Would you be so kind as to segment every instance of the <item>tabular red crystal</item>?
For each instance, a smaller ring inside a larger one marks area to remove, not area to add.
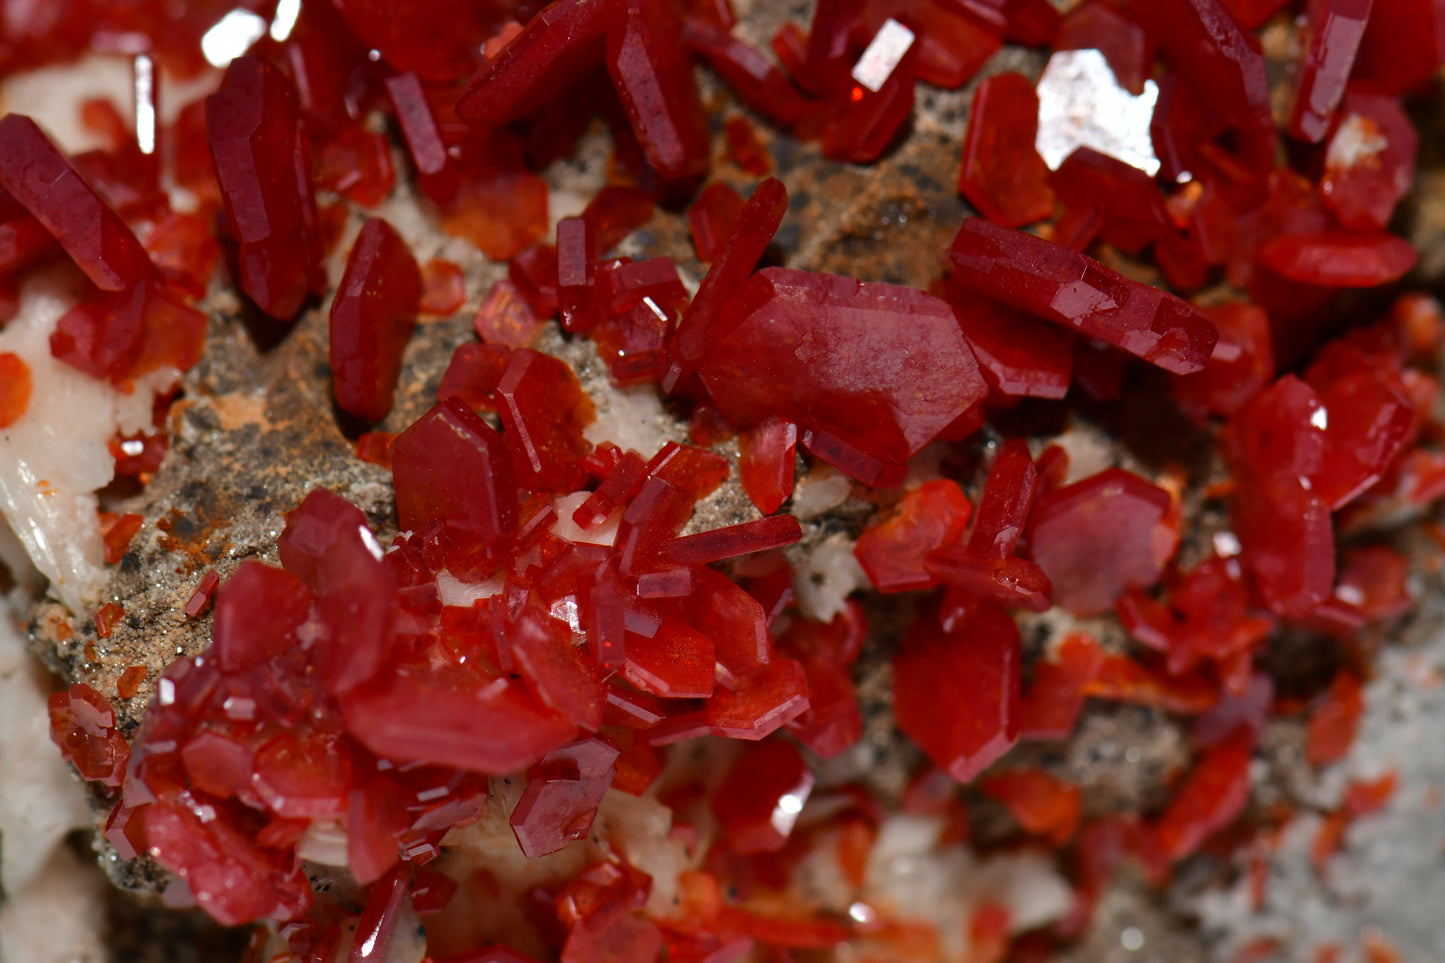
[[[1066,395],[1070,384],[1074,354],[1074,336],[1066,331],[1059,330],[998,302],[966,292],[949,292],[947,296],[954,307],[959,324],[991,390],[1010,397],[1036,397],[1060,399]]]
[[[262,55],[253,51],[230,63],[220,89],[206,100],[207,138],[230,229],[239,246],[241,288],[267,313],[281,320],[292,320],[309,293],[325,291],[326,279],[321,264],[322,251],[319,216],[311,185],[305,138],[295,86],[286,74]]]
[[[815,778],[804,758],[788,741],[774,740],[747,748],[734,762],[727,776],[713,795],[711,807],[728,847],[738,854],[746,855],[777,851],[787,843],[798,817],[814,786]]]
[[[490,131],[484,140],[469,142],[459,161],[460,177],[455,193],[443,202],[438,201],[438,211],[443,229],[452,235],[467,239],[493,260],[507,260],[516,256],[545,235],[548,225],[548,188],[546,182],[528,168],[516,138],[505,131]]]
[[[666,180],[680,180],[702,176],[708,169],[710,141],[706,120],[692,75],[691,67],[677,41],[681,28],[672,5],[661,0],[616,0],[621,9],[609,24],[607,39],[607,67],[627,116],[649,164]]]
[[[1342,226],[1354,230],[1382,229],[1386,227],[1398,202],[1409,190],[1414,178],[1418,138],[1413,124],[1396,99],[1351,91],[1346,93],[1340,112],[1340,120],[1330,137],[1325,157],[1325,169],[1319,185],[1324,202],[1335,214]]]
[[[339,408],[365,421],[378,422],[390,410],[405,348],[413,330],[421,293],[421,276],[415,260],[405,242],[385,220],[373,217],[365,222],[349,254],[345,270],[330,309],[330,358],[333,374],[333,389]]]
[[[219,584],[219,575],[213,570],[208,570],[202,577],[196,589],[185,604],[185,611],[188,617],[197,618],[205,609],[210,602],[212,596]]]
[[[1219,685],[1211,676],[1196,674],[1184,676],[1169,676],[1163,671],[1123,655],[1105,655],[1099,663],[1094,674],[1085,687],[1085,693],[1092,697],[1157,707],[1168,711],[1187,715],[1204,713],[1215,707],[1220,701]]]
[[[987,394],[986,386],[949,305],[918,290],[832,275],[767,268],[745,283],[728,302],[735,318],[728,332],[716,332],[698,371],[723,415],[735,425],[757,425],[771,416],[783,417],[810,431],[826,433],[870,457],[894,465],[903,464]]]
[[[731,683],[772,661],[772,641],[767,629],[767,619],[762,605],[729,578],[710,568],[698,569],[695,588],[690,594],[689,603],[692,624],[704,629],[714,645],[714,655],[718,672],[725,682]]]
[[[48,700],[51,739],[59,747],[64,758],[73,764],[84,779],[100,783],[110,789],[118,789],[124,780],[131,749],[126,740],[115,728],[116,718],[110,703],[91,687],[77,682],[64,692],[53,693]]]
[[[964,605],[971,605],[974,599],[982,599],[1004,606],[1028,608],[1040,612],[1050,609],[1052,587],[1049,577],[1040,566],[1028,560],[1014,557],[995,559],[979,556],[959,546],[931,551],[926,558],[926,567],[938,580],[965,594]],[[951,591],[945,598],[945,605],[957,596]]]
[[[527,349],[514,350],[496,392],[508,445],[513,452],[517,483],[534,491],[574,491],[586,480],[581,460],[591,448],[581,430],[595,419],[593,407],[571,368],[562,360]]]
[[[788,128],[803,120],[810,108],[809,103],[798,91],[791,81],[759,51],[731,35],[729,30],[691,16],[684,23],[684,40],[687,46],[698,54],[732,89],[741,101],[780,127]]]
[[[1163,53],[1190,85],[1209,92],[1210,104],[1230,125],[1247,130],[1272,129],[1268,85],[1264,59],[1257,39],[1242,29],[1218,0],[1153,0],[1131,4],[1130,9],[1140,18]]]
[[[1050,179],[1060,201],[1071,211],[1096,210],[1102,219],[1098,229],[1098,237],[1127,251],[1138,251],[1148,244],[1173,235],[1163,196],[1152,178],[1136,167],[1087,147],[1080,147],[1069,155]]]
[[[1165,519],[1171,503],[1168,493],[1133,474],[1117,469],[1110,469],[1040,497],[1032,515],[1030,525],[1031,555],[1052,580],[1054,601],[1080,616],[1106,612],[1125,589],[1147,587],[1157,581],[1164,563],[1172,556],[1178,537]]]
[[[581,217],[563,218],[557,225],[557,290],[561,324],[568,332],[587,331],[595,321],[591,301],[597,263],[595,236],[587,222]]]
[[[615,8],[611,0],[558,0],[542,9],[499,53],[476,71],[456,108],[459,118],[487,126],[500,126],[534,112],[550,102],[587,71],[603,61],[604,39]]]
[[[1103,660],[1103,653],[1097,642],[1087,635],[1074,633],[1065,637],[1052,661],[1033,663],[1031,684],[1021,697],[1019,712],[1019,739],[1066,739],[1072,731],[1085,700],[1085,691]]]
[[[906,493],[890,515],[871,524],[859,537],[854,547],[854,554],[875,587],[883,592],[895,592],[926,588],[937,584],[935,577],[924,567],[924,556],[934,549],[955,544],[961,539],[973,509],[960,487],[953,481],[941,479],[928,482]]]
[[[919,617],[909,630],[894,661],[894,711],[899,727],[957,782],[968,783],[1003,755],[1013,744],[1017,735],[1020,676],[1019,634],[1011,616],[993,605],[981,604],[964,624],[947,634],[930,613]]]
[[[500,678],[488,678],[464,667],[444,666],[431,670],[405,669],[383,674],[371,684],[349,692],[341,703],[348,731],[375,754],[398,760],[441,764],[487,773],[508,773],[525,768],[574,736],[576,725],[536,701],[521,686]]]
[[[115,627],[124,616],[124,608],[115,602],[107,602],[95,613],[94,620],[98,637],[104,639],[110,637]]]
[[[155,276],[155,269],[135,234],[28,116],[11,114],[0,120],[0,186],[42,224],[101,291],[118,292],[141,284]]]
[[[507,630],[507,645],[524,679],[543,704],[586,730],[595,731],[602,725],[605,696],[603,685],[594,663],[575,647],[564,624],[529,607]]]
[[[194,798],[189,792],[142,807],[137,811],[151,855],[188,885],[200,906],[216,920],[231,927],[266,917],[281,920],[292,919],[308,910],[313,900],[311,886],[294,855],[263,849],[234,825],[235,817],[203,819],[194,811],[220,805]]]
[[[1054,50],[1098,49],[1102,52],[1119,85],[1137,95],[1142,92],[1144,82],[1150,75],[1154,59],[1152,44],[1142,27],[1114,6],[1104,2],[1087,2],[1074,8],[1061,19],[1051,45]]]
[[[345,812],[351,784],[350,749],[338,737],[319,733],[304,734],[283,733],[259,748],[253,761],[252,782],[259,796],[274,813],[285,818],[336,818]]]
[[[1020,826],[1030,833],[1047,838],[1055,846],[1065,845],[1078,829],[1081,811],[1080,789],[1042,770],[1024,768],[1011,770],[990,775],[981,780],[980,787],[983,792],[1003,803]]]
[[[513,474],[513,457],[503,437],[457,400],[440,403],[398,436],[393,446],[393,471],[399,520],[403,530],[420,531],[433,522],[455,530],[462,539],[479,542],[487,554],[497,550],[511,531],[516,521],[517,489]]]
[[[248,559],[222,585],[216,599],[213,631],[212,654],[223,672],[244,672],[276,658],[301,644],[296,633],[311,613],[312,593],[305,583],[292,573]]]
[[[537,316],[527,300],[523,298],[513,281],[503,279],[493,284],[473,321],[474,330],[483,341],[513,348],[525,348],[531,345],[542,325],[544,319]],[[552,256],[553,271],[552,308],[555,314],[555,256]],[[520,259],[512,261],[512,269],[519,263]]]
[[[1354,234],[1339,232],[1310,233],[1277,236],[1261,246],[1258,253],[1259,261],[1288,279],[1328,287],[1372,287],[1398,280],[1414,267],[1418,259],[1418,253],[1409,241],[1389,233]]]
[[[688,210],[688,219],[694,247],[700,260],[711,263],[716,261],[722,253],[735,228],[743,207],[743,200],[728,183],[715,180],[703,190]]]
[[[740,481],[749,498],[760,511],[766,514],[774,513],[792,493],[794,480],[797,427],[793,423],[772,417],[753,428],[740,432],[738,436]]]
[[[781,223],[787,207],[787,194],[782,182],[770,177],[758,185],[741,210],[735,227],[681,318],[667,345],[672,358],[672,365],[663,383],[664,389],[670,392],[677,390],[697,368],[711,347],[713,332],[723,307],[754,270]]]
[[[1319,707],[1309,719],[1306,734],[1306,757],[1312,765],[1322,766],[1343,758],[1353,743],[1363,709],[1362,687],[1359,678],[1349,670],[1341,670],[1336,674]]]
[[[535,858],[559,851],[570,841],[584,837],[590,829],[603,796],[615,776],[619,749],[597,738],[590,738],[555,749],[530,770],[528,786],[510,816],[510,825],[525,856]]]
[[[642,691],[667,698],[707,698],[714,693],[715,651],[712,640],[687,624],[676,619],[664,618],[652,639],[630,633],[627,639],[625,660],[622,667],[622,676]]]
[[[982,558],[1001,559],[1012,555],[1022,535],[1038,489],[1038,474],[1025,439],[1011,439],[998,449],[985,482],[976,520],[967,545],[969,552]]]
[[[1199,421],[1211,414],[1229,417],[1237,412],[1273,378],[1275,370],[1269,318],[1262,308],[1248,303],[1227,303],[1201,309],[1215,325],[1220,335],[1209,362],[1203,370],[1190,375],[1176,376],[1172,382],[1172,395],[1184,412]]]
[[[619,185],[606,185],[588,203],[581,216],[588,224],[594,236],[598,254],[603,256],[635,230],[644,226],[651,220],[656,205],[651,194],[639,188]]]
[[[865,164],[875,162],[892,143],[905,122],[912,115],[915,83],[912,67],[915,51],[911,49],[876,92],[855,83],[834,100],[832,111],[823,122],[819,137],[824,156],[836,160]]]
[[[979,218],[966,218],[953,244],[951,256],[956,282],[1038,317],[1113,345],[1175,373],[1184,375],[1205,367],[1218,336],[1212,324],[1194,308],[1173,296],[1130,280],[1081,254],[1024,233],[999,227]]]
[[[700,565],[748,554],[780,548],[796,543],[802,536],[800,523],[793,515],[782,514],[675,539],[667,545],[667,555],[681,564]]]
[[[1328,420],[1324,430],[1326,445],[1322,466],[1312,479],[1316,493],[1334,511],[1356,498],[1381,479],[1402,449],[1413,428],[1414,414],[1408,401],[1398,393],[1386,376],[1372,370],[1339,377],[1323,387],[1319,396]]]
[[[1163,857],[1175,861],[1191,853],[1214,832],[1232,822],[1242,811],[1247,801],[1250,787],[1249,764],[1252,752],[1252,737],[1247,729],[1242,729],[1233,736],[1205,751],[1158,821],[1150,828]]]
[[[706,713],[706,724],[715,735],[753,741],[760,740],[806,712],[810,706],[806,674],[802,665],[792,659],[774,658],[769,664],[738,680],[736,687],[720,687],[709,701]]]
[[[404,140],[423,184],[434,198],[445,200],[455,189],[456,170],[449,170],[453,165],[435,118],[428,103],[420,81],[414,73],[407,72],[388,78],[385,83]]]
[[[729,119],[725,125],[729,154],[732,161],[744,170],[756,176],[765,176],[772,171],[772,161],[767,149],[758,136],[756,130],[746,118],[738,116]]]
[[[507,368],[511,352],[503,346],[492,344],[462,344],[454,352],[437,390],[438,403],[454,397],[476,412],[496,410],[495,392]]]
[[[1002,25],[995,9],[998,4],[966,2],[955,4],[930,0],[890,0],[890,2],[863,4],[863,20],[854,29],[854,37],[873,37],[889,17],[909,26],[915,33],[911,62],[918,79],[929,85],[951,90],[958,89],[975,76],[1002,46]],[[987,16],[980,13],[984,7],[990,8]]]
[[[958,189],[981,214],[996,223],[1015,228],[1046,218],[1054,212],[1054,194],[1049,185],[1049,170],[1035,148],[1039,103],[1033,84],[1019,73],[1001,73],[985,79],[976,89],[965,135]]]
[[[1311,0],[1306,9],[1305,24],[1296,71],[1294,95],[1288,126],[1291,135],[1316,144],[1324,139],[1335,111],[1344,95],[1346,86],[1374,0]]]
[[[1434,0],[1386,0],[1372,6],[1371,15],[1359,47],[1352,79],[1370,91],[1391,95],[1400,95],[1411,91],[1430,77],[1445,59],[1445,13]]]

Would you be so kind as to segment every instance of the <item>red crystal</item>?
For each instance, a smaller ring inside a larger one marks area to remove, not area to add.
[[[1324,139],[1335,111],[1344,95],[1346,86],[1374,0],[1311,0],[1306,9],[1304,32],[1300,44],[1300,56],[1296,69],[1294,96],[1288,127],[1291,135],[1316,144]]]
[[[1209,92],[1211,108],[1232,126],[1249,131],[1272,130],[1268,85],[1265,63],[1258,40],[1240,27],[1219,0],[1161,0],[1157,2],[1131,4],[1130,9],[1140,16],[1164,56],[1191,86]]]
[[[537,316],[529,302],[523,298],[516,284],[510,280],[504,279],[495,282],[484,300],[473,322],[473,326],[479,338],[486,342],[513,348],[528,348],[540,330],[544,319]],[[551,259],[553,267],[552,309],[555,314],[555,255]],[[513,270],[522,262],[520,258],[512,262]]]
[[[419,306],[421,312],[442,317],[449,316],[462,307],[466,300],[465,278],[460,267],[449,261],[437,259],[429,261],[421,267],[422,290]]]
[[[1064,638],[1055,655],[1055,660],[1033,663],[1031,683],[1021,697],[1019,712],[1019,739],[1064,739],[1070,735],[1085,701],[1085,691],[1103,661],[1103,653],[1097,642],[1087,635],[1072,633]]]
[[[1124,589],[1154,585],[1177,544],[1178,535],[1167,522],[1170,494],[1134,475],[1119,469],[1110,469],[1040,497],[1030,520],[1031,555],[1053,582],[1053,601],[1078,615],[1090,615],[1108,611]]]
[[[1001,24],[991,8],[987,14],[981,14],[981,8],[997,6],[991,2],[950,4],[931,0],[893,0],[887,3],[870,3],[863,6],[864,21],[855,28],[855,35],[873,36],[889,16],[908,25],[916,34],[911,64],[918,79],[929,85],[952,90],[958,89],[975,76],[1002,46]]]
[[[728,183],[714,180],[701,192],[688,211],[688,218],[695,250],[700,260],[710,263],[717,261],[734,231],[744,204],[743,200]]]
[[[115,728],[116,720],[113,708],[103,696],[85,684],[74,684],[67,691],[54,693],[48,699],[51,739],[59,747],[64,758],[73,764],[84,779],[97,782],[111,789],[119,789],[123,781],[131,752],[130,746]]]
[[[639,188],[617,185],[606,185],[588,203],[581,216],[587,223],[594,236],[598,254],[607,254],[633,231],[646,225],[652,218],[655,208],[654,200],[651,194]]]
[[[772,161],[767,149],[760,140],[756,130],[746,118],[739,116],[730,118],[725,125],[725,133],[728,143],[729,155],[733,162],[747,172],[756,176],[765,176],[772,171]]]
[[[517,483],[534,491],[572,491],[580,487],[586,476],[580,460],[591,450],[581,431],[596,418],[593,408],[570,366],[556,358],[527,349],[514,350],[496,391],[498,407],[506,432],[506,440],[513,453]]]
[[[405,242],[385,220],[373,217],[365,222],[349,254],[345,271],[330,308],[330,356],[336,402],[343,411],[370,422],[379,421],[390,410],[405,348],[413,330],[421,293],[421,278],[417,264]]]
[[[239,245],[240,285],[262,310],[278,319],[289,320],[296,315],[308,294],[324,292],[327,283],[321,264],[319,217],[310,181],[310,170],[296,89],[289,77],[264,56],[253,51],[233,61],[224,76],[221,88],[206,99],[207,138],[231,233]]]
[[[458,117],[485,126],[500,126],[532,113],[551,102],[586,71],[602,63],[604,39],[616,7],[610,0],[557,0],[541,10],[504,48],[476,71],[456,107]]]
[[[1218,335],[1210,321],[1179,298],[1129,280],[1086,256],[1023,233],[999,227],[979,218],[966,219],[953,243],[951,258],[956,282],[1049,322],[1076,330],[1138,356],[1176,374],[1187,374],[1205,367]]]
[[[782,514],[675,539],[667,545],[666,552],[673,560],[683,564],[700,565],[757,552],[780,548],[796,543],[802,537],[801,526],[793,515]]]
[[[1348,670],[1341,670],[1336,674],[1319,707],[1310,718],[1306,730],[1305,756],[1312,765],[1321,766],[1337,761],[1345,756],[1353,743],[1363,709],[1362,687],[1359,678]]]
[[[1022,828],[1034,835],[1044,837],[1054,846],[1064,846],[1078,829],[1081,811],[1081,798],[1079,788],[1040,769],[1014,769],[989,775],[980,781],[980,789],[987,795],[1002,802]]]
[[[348,747],[336,736],[313,732],[304,734],[284,733],[259,747],[252,765],[252,786],[271,811],[284,818],[335,818],[345,813],[351,783],[351,763]]]
[[[623,677],[642,691],[667,698],[706,698],[714,694],[715,649],[712,640],[687,624],[671,618],[664,618],[652,638],[629,633],[626,644],[626,654],[622,669]]]
[[[875,587],[883,592],[897,592],[931,587],[937,583],[935,577],[924,567],[924,556],[934,549],[955,544],[961,539],[973,509],[960,487],[953,481],[941,479],[928,482],[906,492],[891,514],[872,524],[858,537],[853,553]]]
[[[196,589],[185,604],[185,611],[188,617],[198,618],[210,602],[212,596],[219,584],[219,575],[213,570],[207,570],[200,580]]]
[[[1011,748],[1017,736],[1020,674],[1019,632],[1013,620],[1004,610],[985,603],[979,605],[965,622],[947,633],[929,614],[918,618],[905,636],[894,662],[894,711],[898,726],[937,764],[957,782],[968,783]]]
[[[964,142],[958,188],[968,201],[990,221],[1015,229],[1050,216],[1054,207],[1054,194],[1049,185],[1049,171],[1035,148],[1039,106],[1033,83],[1018,73],[1001,73],[987,78],[976,88]]]
[[[382,674],[373,683],[350,692],[342,703],[347,730],[366,747],[381,756],[402,761],[435,763],[483,772],[506,773],[526,768],[573,737],[576,725],[535,701],[522,687],[502,678],[488,678],[464,666],[443,666],[432,670],[404,669]]]
[[[603,796],[615,776],[619,750],[600,739],[593,737],[563,746],[549,753],[529,771],[528,784],[510,817],[510,823],[522,852],[529,858],[537,858],[562,849],[570,841],[584,837],[591,828]]]
[[[791,422],[776,418],[770,418],[753,428],[740,432],[737,441],[739,452],[738,466],[739,478],[744,490],[756,508],[765,514],[775,513],[791,495],[793,490],[796,455],[797,426]]]
[[[306,584],[294,574],[253,560],[246,560],[221,586],[215,602],[212,653],[222,671],[227,673],[244,672],[277,658],[301,644],[297,634],[309,616],[313,597]]]
[[[463,404],[454,399],[437,405],[398,436],[393,446],[393,470],[398,517],[403,530],[419,531],[436,522],[455,532],[458,541],[478,543],[485,554],[498,550],[515,525],[517,506],[512,454],[503,438]]]
[[[428,103],[420,81],[414,73],[404,73],[388,78],[385,83],[387,92],[392,103],[400,130],[423,186],[432,197],[445,201],[455,192],[457,175],[433,113]]]
[[[913,113],[915,83],[911,64],[915,51],[910,47],[909,54],[891,73],[876,92],[856,83],[847,89],[847,94],[836,99],[831,113],[824,121],[819,137],[824,157],[836,160],[862,164],[875,162],[893,142],[902,126]]]
[[[1433,0],[1383,0],[1373,6],[1356,58],[1352,79],[1372,91],[1392,95],[1406,94],[1426,81],[1445,60],[1445,11]]]
[[[1102,52],[1119,85],[1137,95],[1142,93],[1145,80],[1149,78],[1155,58],[1150,40],[1141,26],[1113,5],[1098,0],[1076,6],[1063,17],[1051,42],[1054,51],[1094,49]]]
[[[663,179],[679,180],[703,176],[709,166],[710,142],[706,119],[693,79],[691,67],[677,41],[681,29],[672,4],[659,0],[616,0],[620,10],[607,29],[607,67],[632,128],[648,162]]]
[[[1182,410],[1200,422],[1209,415],[1233,416],[1271,381],[1275,373],[1275,368],[1269,319],[1264,310],[1253,304],[1235,302],[1201,309],[1219,330],[1219,339],[1205,368],[1197,373],[1174,377],[1171,393]]]
[[[698,54],[733,90],[741,101],[782,128],[788,128],[804,119],[809,110],[809,104],[789,79],[758,50],[733,37],[727,29],[697,18],[688,18],[684,24],[684,40],[687,46]]]
[[[97,634],[102,639],[109,638],[115,627],[124,616],[124,610],[117,602],[108,602],[97,611],[94,617]]]
[[[1258,251],[1259,261],[1288,279],[1328,287],[1372,287],[1398,280],[1414,267],[1419,254],[1409,241],[1388,233],[1353,234],[1340,232],[1282,235],[1267,241]]]
[[[562,325],[569,332],[586,331],[593,325],[594,319],[589,302],[597,265],[597,252],[594,232],[582,217],[563,218],[557,225],[557,292]]]
[[[136,235],[28,116],[11,114],[0,120],[0,188],[16,200],[51,233],[90,280],[102,291],[117,292],[139,285],[155,276],[155,269]]]
[[[33,386],[33,381],[29,367],[18,355],[8,352],[0,353],[0,429],[8,428],[22,417],[29,408]]]
[[[1166,859],[1177,860],[1195,851],[1205,839],[1234,820],[1245,807],[1250,787],[1249,766],[1252,750],[1252,737],[1247,729],[1241,729],[1235,735],[1204,751],[1160,818],[1152,827],[1152,834],[1161,853]]]
[[[119,515],[101,512],[101,523],[103,550],[103,557],[108,564],[114,564],[120,561],[125,554],[131,542],[143,523],[142,516],[130,513]]]
[[[757,425],[771,416],[783,417],[810,431],[823,433],[879,462],[902,465],[987,394],[987,388],[948,304],[914,289],[829,275],[768,267],[747,281],[728,302],[735,317],[728,332],[716,332],[698,371],[722,414],[735,425]]]
[[[710,350],[713,332],[725,305],[754,270],[777,230],[787,207],[787,194],[782,182],[770,177],[758,185],[741,210],[735,227],[678,323],[667,344],[673,362],[663,383],[664,390],[674,392],[687,380]]]
[[[1061,399],[1068,393],[1074,360],[1074,336],[1037,320],[998,302],[969,293],[949,291],[947,296],[954,307],[958,322],[991,390],[1010,397],[1034,397]]]
[[[589,731],[596,731],[602,724],[605,699],[603,684],[594,664],[573,644],[564,624],[529,608],[508,627],[506,644],[524,680],[544,705]]]
[[[771,740],[748,748],[736,760],[713,796],[712,809],[727,845],[735,852],[744,855],[777,851],[787,843],[798,817],[814,786],[815,778],[801,754],[790,743],[780,740]]]
[[[1330,137],[1325,156],[1325,168],[1318,187],[1325,204],[1332,210],[1343,227],[1353,230],[1378,230],[1386,227],[1399,201],[1409,190],[1414,179],[1418,137],[1413,124],[1395,98],[1348,91],[1340,109],[1340,120]]]
[[[706,723],[714,735],[746,740],[761,740],[789,722],[803,715],[810,707],[806,672],[801,664],[791,659],[774,658],[769,664],[737,680],[734,686],[719,687],[707,706]]]
[[[772,641],[767,630],[767,620],[762,605],[730,579],[715,570],[703,568],[696,580],[695,590],[689,592],[693,624],[705,627],[708,635],[713,641],[717,672],[730,684],[772,660]]]

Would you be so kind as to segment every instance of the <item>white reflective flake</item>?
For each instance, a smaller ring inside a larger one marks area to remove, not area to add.
[[[1070,154],[1079,147],[1087,147],[1135,167],[1154,177],[1161,167],[1153,149],[1150,126],[1158,96],[1158,86],[1146,80],[1143,93],[1136,96],[1120,86],[1101,51],[1086,49],[1053,53],[1038,82],[1039,112],[1036,149],[1049,168],[1056,170]]]
[[[852,77],[855,81],[872,92],[878,92],[887,81],[912,45],[916,34],[898,21],[888,18],[880,29],[853,68]]]
[[[263,18],[248,10],[236,9],[228,13],[203,35],[201,42],[202,52],[208,62],[216,68],[224,68],[243,54],[267,32],[268,24]]]

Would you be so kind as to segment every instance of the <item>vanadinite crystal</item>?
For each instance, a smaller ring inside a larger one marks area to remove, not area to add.
[[[0,119],[0,489],[23,476],[48,497],[57,477],[22,450],[80,378],[118,400],[94,484],[111,486],[78,500],[86,536],[115,577],[70,615],[47,601],[30,624],[68,676],[47,702],[52,740],[105,806],[106,857],[147,862],[124,872],[229,926],[257,922],[246,962],[723,963],[745,960],[1038,961],[1073,955],[1125,860],[1129,898],[1151,912],[1165,903],[1146,889],[1240,875],[1264,907],[1270,857],[1297,817],[1278,801],[1279,738],[1295,738],[1308,766],[1357,765],[1379,720],[1376,652],[1439,574],[1422,545],[1445,487],[1438,381],[1445,313],[1429,294],[1398,296],[1397,282],[1438,282],[1429,204],[1407,195],[1439,173],[1415,126],[1445,55],[1441,0],[817,0],[806,24],[711,0],[564,0],[443,7],[387,0],[141,5],[61,0],[7,7],[0,80],[51,61],[124,57],[133,81],[120,101],[90,96],[76,110],[92,149],[69,156],[28,116]],[[1327,801],[1311,854],[1320,870],[1397,788],[1394,768]],[[62,364],[63,386],[33,353],[35,303],[67,285],[75,290],[35,343]],[[233,477],[232,452],[256,456],[265,482]],[[254,38],[221,51],[228,23]]]

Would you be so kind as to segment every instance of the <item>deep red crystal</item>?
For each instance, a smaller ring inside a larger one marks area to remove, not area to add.
[[[405,242],[384,219],[373,217],[366,220],[349,254],[345,271],[330,307],[330,358],[336,402],[343,411],[370,422],[379,421],[390,410],[405,348],[413,330],[421,294],[421,276],[415,260]]]
[[[798,816],[811,793],[815,778],[801,754],[788,741],[772,740],[749,748],[735,760],[727,776],[713,796],[712,808],[729,847],[740,855],[777,851],[787,843]]]
[[[986,79],[976,88],[965,136],[958,184],[960,192],[990,221],[1015,229],[1052,215],[1055,197],[1049,185],[1049,171],[1035,148],[1039,107],[1033,84],[1019,73],[999,73]]]
[[[73,764],[84,780],[97,782],[111,789],[119,789],[124,779],[131,752],[130,745],[117,730],[114,710],[105,698],[89,686],[77,683],[66,691],[52,694],[48,701],[51,740],[59,747],[64,758]]]

